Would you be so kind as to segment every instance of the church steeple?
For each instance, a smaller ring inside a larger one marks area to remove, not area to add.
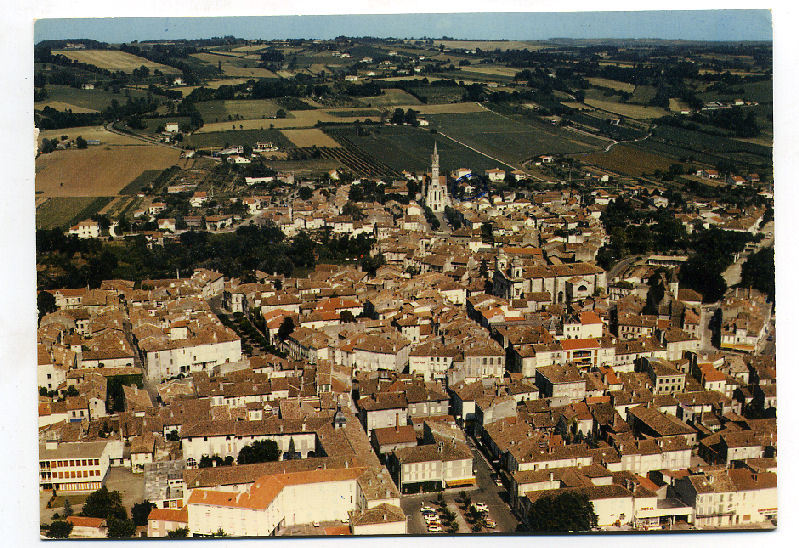
[[[435,184],[439,184],[439,158],[437,150],[437,142],[434,142],[434,150],[431,159],[431,182]]]
[[[427,186],[425,203],[432,211],[437,212],[444,211],[445,207],[450,204],[445,182],[442,186],[439,173],[439,158],[437,148],[437,142],[434,142],[434,149],[431,158],[431,178]]]

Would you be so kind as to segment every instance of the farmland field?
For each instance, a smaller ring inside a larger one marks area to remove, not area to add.
[[[572,134],[564,134],[562,130],[551,127],[534,125],[502,116],[488,111],[469,114],[444,114],[427,116],[433,126],[446,135],[489,155],[514,164],[544,153],[569,153],[586,151],[601,146],[602,142],[590,137]]]
[[[352,146],[381,161],[395,171],[412,170],[419,172],[429,169],[434,142],[438,144],[442,172],[467,166],[477,172],[499,167],[505,169],[510,167],[488,158],[479,153],[448,139],[418,128],[407,126],[382,126],[368,129],[368,134],[357,136],[354,126],[325,128],[325,132],[329,134],[344,146]]]
[[[243,126],[244,130],[267,129],[271,126],[279,129],[313,127],[319,122],[340,122],[348,120],[335,116],[326,110],[304,110],[300,111],[290,111],[292,118],[280,119],[263,119],[235,120],[235,127]],[[195,135],[205,133],[231,130],[234,122],[226,122],[228,121],[206,124],[195,133]],[[374,121],[379,121],[379,116],[358,116],[350,121],[370,119]]]
[[[614,101],[597,99],[586,97],[584,102],[592,107],[615,113],[624,116],[635,119],[649,119],[661,117],[668,114],[667,110],[657,107],[651,107],[622,103]]]
[[[267,69],[257,67],[259,60],[246,60],[230,54],[196,53],[189,56],[216,67],[221,63],[222,70],[225,75],[234,77],[257,78],[276,78],[275,74]]]
[[[34,103],[34,109],[39,110],[43,109],[46,103],[54,102],[67,104],[72,106],[74,112],[79,112],[100,111],[110,106],[111,102],[115,99],[121,104],[127,101],[127,97],[122,93],[114,93],[110,91],[105,91],[101,89],[85,90],[74,88],[70,86],[54,85],[46,85],[46,89],[48,96],[45,101]],[[146,96],[146,91],[133,90],[129,90],[129,93],[132,98],[137,98]],[[76,108],[89,110],[78,111]]]
[[[188,86],[177,86],[168,88],[173,91],[180,91],[184,97],[185,96],[189,95],[192,91],[200,87],[205,87],[211,89],[217,89],[224,85],[236,85],[245,83],[250,79],[246,78],[230,78],[226,79],[210,80],[204,83],[203,86],[196,85]]]
[[[463,88],[456,86],[434,85],[422,86],[412,88],[412,93],[422,99],[427,103],[433,104],[448,103],[460,101],[464,94]]]
[[[736,98],[740,98],[749,101],[756,101],[760,103],[768,103],[773,102],[773,86],[770,80],[756,82],[749,82],[727,86],[725,92],[713,91],[706,91],[698,94],[701,99],[705,101],[724,100],[728,101]]]
[[[161,170],[146,170],[118,192],[121,195],[135,195],[146,186],[152,183],[155,178],[161,173]]]
[[[674,111],[678,112],[682,110],[687,110],[691,107],[685,102],[677,98],[669,98],[669,110],[674,112]]]
[[[339,147],[340,145],[336,141],[319,129],[282,130],[281,133],[298,147]]]
[[[82,107],[60,101],[54,101],[49,100],[35,104],[35,109],[44,109],[46,106],[60,111],[65,111],[70,110],[74,113],[97,113],[100,111],[90,108]]]
[[[636,85],[635,89],[630,98],[630,101],[636,103],[646,105],[655,97],[657,89],[653,86]]]
[[[55,50],[51,53],[63,55],[67,58],[113,71],[118,70],[125,72],[131,72],[143,65],[152,71],[157,69],[166,74],[179,73],[180,71],[172,67],[150,61],[148,59],[125,52],[112,50]]]
[[[485,66],[477,65],[469,65],[461,69],[462,72],[468,72],[492,76],[502,76],[512,78],[514,78],[521,69],[496,65],[489,65]]]
[[[280,149],[291,148],[295,146],[280,131],[272,129],[232,130],[201,133],[195,133],[186,137],[186,141],[189,145],[201,148],[206,147],[223,147],[226,145],[253,145],[259,141],[270,141],[277,145]],[[225,124],[226,129],[230,127],[230,124]]]
[[[229,116],[236,118],[252,119],[259,118],[263,116],[274,116],[281,107],[271,100],[267,99],[256,99],[252,100],[234,100],[204,101],[196,103],[197,108],[205,122],[212,122],[223,121]]]
[[[162,169],[178,163],[180,151],[161,146],[143,144],[130,138],[131,144],[126,144],[91,146],[84,150],[74,149],[57,151],[39,156],[36,161],[35,188],[46,196],[70,197],[111,196],[115,195],[143,172],[143,166],[153,169]]]
[[[92,148],[101,148],[105,145],[139,145],[141,142],[126,135],[122,135],[110,132],[102,126],[82,126],[69,128],[50,130],[42,130],[39,135],[40,143],[44,138],[60,140],[60,136],[66,136],[71,139],[81,136],[85,139],[95,139],[100,141],[101,145],[98,147],[89,147]]]
[[[385,106],[412,105],[420,103],[417,98],[402,90],[398,89],[386,89],[382,95],[374,97],[368,97],[358,98],[357,101],[364,106],[370,106],[374,107]]]
[[[620,81],[601,78],[588,78],[589,83],[594,86],[603,87],[625,92],[632,93],[635,89],[635,85]]]
[[[536,42],[504,40],[493,41],[487,40],[434,40],[436,46],[442,45],[446,48],[455,49],[478,49],[489,51],[493,51],[497,49],[504,50],[514,49],[534,51],[544,48]]]
[[[67,228],[77,222],[86,219],[102,210],[112,199],[108,197],[53,197],[48,199],[36,209],[36,227],[44,229],[55,228]]]
[[[667,170],[675,161],[671,159],[644,151],[637,147],[622,145],[618,145],[611,148],[609,152],[597,152],[578,157],[581,161],[595,165],[601,168],[620,173],[635,176],[640,176],[645,173],[650,173],[656,169]]]
[[[683,151],[687,149],[691,155],[697,158],[703,158],[708,162],[714,163],[723,158],[731,160],[739,164],[745,164],[753,169],[762,166],[771,166],[772,148],[749,142],[745,142],[735,139],[711,135],[695,131],[667,126],[659,126],[654,130],[652,138],[640,144],[647,147],[674,148]]]

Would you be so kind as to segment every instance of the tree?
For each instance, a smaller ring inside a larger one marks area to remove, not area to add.
[[[775,296],[775,274],[774,251],[774,247],[767,247],[753,254],[743,263],[741,271],[741,285],[745,287],[752,287],[766,293],[769,299],[773,301]]]
[[[238,457],[238,464],[247,464],[278,461],[279,457],[279,448],[276,442],[272,440],[254,441],[251,445],[244,446],[240,451]]]
[[[40,291],[37,296],[37,307],[40,320],[45,315],[56,311],[57,309],[55,297],[49,291]]]
[[[555,495],[545,496],[538,499],[531,505],[528,520],[534,532],[571,532],[588,531],[597,526],[597,517],[592,503],[585,494],[573,492],[566,492]]]
[[[65,498],[64,503],[63,510],[63,514],[64,518],[71,516],[74,512],[72,508],[71,504],[68,498]]]
[[[312,189],[309,187],[304,186],[299,189],[298,194],[301,200],[307,200],[311,198],[313,193]]]
[[[78,149],[85,149],[89,146],[88,145],[87,141],[82,138],[82,136],[78,136],[75,142]]]
[[[67,538],[71,532],[73,528],[72,524],[66,521],[62,520],[54,520],[47,529],[46,535],[51,538]]]
[[[109,491],[105,485],[102,488],[90,494],[87,498],[83,506],[81,513],[82,516],[100,518],[108,520],[114,518],[121,520],[127,519],[127,513],[121,502],[121,494],[117,491]]]
[[[157,506],[146,499],[143,502],[134,504],[131,510],[131,517],[136,526],[146,526],[148,519],[151,510],[157,507]]]
[[[289,316],[285,317],[278,330],[278,336],[281,340],[285,340],[295,329],[295,325],[293,319]]]
[[[189,531],[187,527],[182,527],[184,528],[179,528],[172,531],[167,531],[167,538],[184,538],[188,537],[188,533]]]
[[[402,108],[396,108],[390,120],[390,123],[396,125],[402,125],[405,121],[405,114]]]
[[[348,310],[347,310],[340,312],[340,322],[343,323],[354,323],[357,321],[352,312]]]
[[[108,529],[107,534],[108,538],[129,538],[135,535],[136,525],[133,520],[111,518],[113,519],[108,520]]]

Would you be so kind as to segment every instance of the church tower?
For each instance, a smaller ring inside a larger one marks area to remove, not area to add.
[[[437,143],[434,143],[434,149],[431,158],[431,179],[428,185],[424,203],[434,212],[443,212],[445,207],[449,205],[449,199],[447,191],[446,180],[442,186],[439,172],[439,156],[437,150]]]

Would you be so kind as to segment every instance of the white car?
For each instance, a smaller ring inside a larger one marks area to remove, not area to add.
[[[473,505],[472,506],[476,511],[481,512],[488,512],[488,507],[485,503],[475,502],[471,504]]]
[[[432,525],[428,526],[428,532],[435,533],[442,532],[443,530],[441,526],[439,525]]]
[[[313,527],[320,527],[320,522],[316,521],[313,522]]]
[[[349,517],[344,517],[346,518],[343,518],[339,521],[343,524],[346,524],[350,522]]]
[[[425,522],[429,524],[431,523],[435,523],[439,522],[439,517],[436,515],[425,515],[424,518]]]
[[[493,519],[489,518],[488,518],[486,519],[485,520],[485,524],[487,528],[494,528],[496,527],[496,523]]]
[[[435,512],[435,511],[432,507],[425,505],[423,505],[420,510],[422,512]]]

